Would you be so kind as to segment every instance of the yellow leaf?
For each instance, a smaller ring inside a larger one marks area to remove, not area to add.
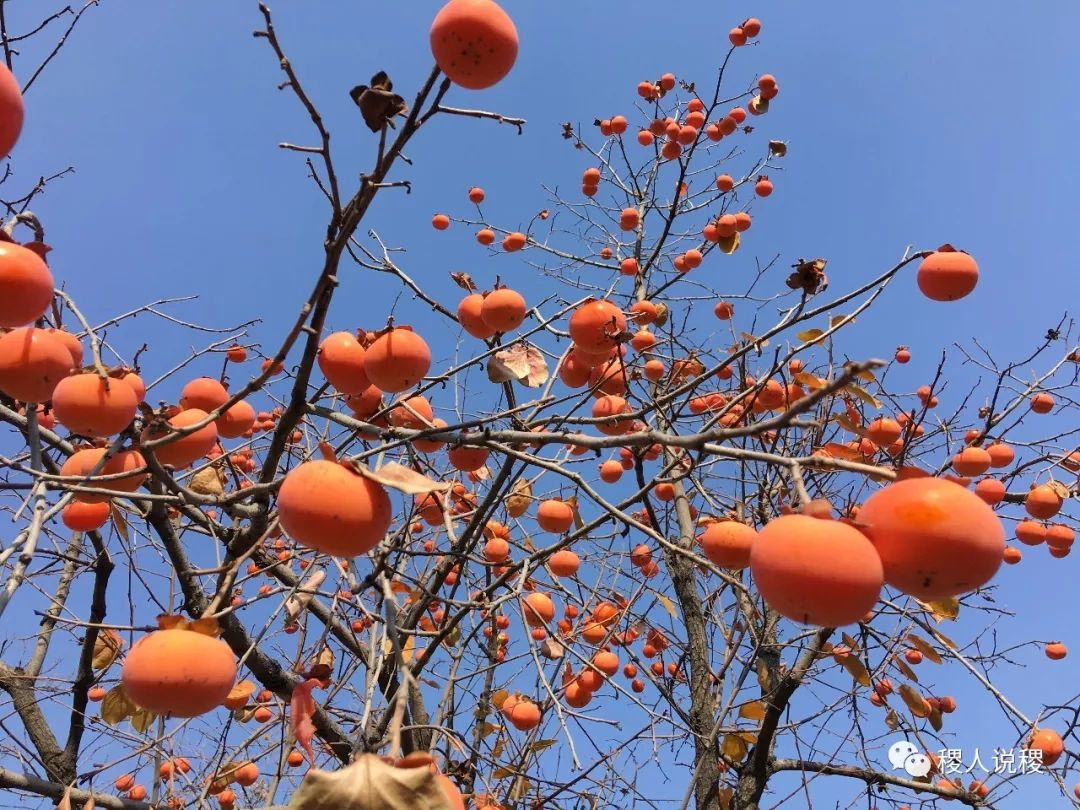
[[[673,618],[677,618],[677,612],[674,604],[669,598],[662,594],[657,594],[656,596],[657,600]]]
[[[954,620],[958,617],[960,605],[958,599],[954,597],[949,597],[944,599],[927,602],[918,601],[921,607],[932,615],[936,621],[949,620]]]
[[[235,710],[243,708],[247,703],[255,688],[255,684],[251,681],[246,679],[240,681],[235,684],[223,702],[223,705],[230,710]]]
[[[859,684],[868,688],[871,684],[869,673],[860,658],[854,654],[849,654],[840,659],[840,664],[853,678]]]
[[[921,718],[929,717],[930,711],[928,702],[920,695],[918,691],[906,684],[902,684],[899,688],[900,696],[911,711],[914,716]]]
[[[923,653],[924,657],[936,664],[941,664],[942,660],[939,654],[929,642],[914,634],[909,634],[907,638],[908,643]]]
[[[955,651],[957,648],[956,642],[935,628],[933,630],[934,636],[945,646]]]
[[[876,378],[872,371],[867,369],[858,372],[856,376],[861,379],[868,382],[875,382]]]
[[[806,372],[799,372],[793,376],[794,382],[813,390],[819,389],[825,386],[825,381],[821,378],[813,374]]]
[[[849,432],[861,435],[863,431],[847,414],[835,414],[832,418],[836,423]]]
[[[832,315],[829,319],[829,325],[831,329],[842,323],[851,324],[855,323],[855,318],[844,315]]]
[[[101,670],[106,669],[115,661],[123,646],[123,640],[115,630],[109,629],[103,629],[98,632],[93,649],[92,666],[93,670]]]
[[[501,767],[492,772],[492,778],[499,779],[509,777],[514,775],[515,771],[506,767]]]
[[[812,328],[812,329],[801,331],[796,334],[797,339],[803,342],[819,343],[821,338],[825,334],[824,331],[818,328]]]
[[[509,795],[510,802],[518,802],[526,796],[527,796],[532,787],[530,781],[524,778],[520,777],[513,782]]]
[[[492,758],[497,759],[502,755],[505,745],[505,737],[500,735],[497,739],[492,751]]]
[[[739,716],[743,718],[760,722],[764,719],[765,713],[765,705],[760,701],[751,701],[740,706],[739,711]]]
[[[870,394],[860,386],[853,382],[847,384],[844,390],[851,392],[860,400],[865,404],[869,405],[875,408],[881,408],[881,402]]]
[[[530,743],[527,748],[529,752],[536,753],[552,746],[556,744],[556,740],[552,739],[542,739]]]
[[[140,708],[130,715],[130,721],[133,728],[140,733],[144,733],[150,726],[157,715],[145,709]]]
[[[491,698],[491,702],[496,708],[500,709],[505,701],[509,696],[508,690],[502,689],[494,693]]]
[[[523,478],[518,480],[505,500],[508,513],[515,518],[521,517],[527,511],[532,499],[531,484]]]
[[[491,734],[497,732],[500,728],[499,726],[484,722],[478,728],[478,732],[481,738],[485,738]]]
[[[401,653],[403,662],[407,664],[412,662],[415,644],[415,636],[410,635],[407,636],[403,645]]]
[[[189,630],[204,635],[217,638],[220,634],[220,626],[216,618],[209,617],[200,618],[190,622]]]
[[[127,696],[121,683],[117,685],[107,692],[101,703],[101,719],[110,726],[115,725],[136,711],[136,707]]]
[[[893,663],[901,672],[904,676],[913,681],[918,682],[919,680],[914,670],[901,658],[898,657],[893,659]]]
[[[723,254],[730,255],[738,249],[740,242],[740,235],[738,231],[731,236],[727,237],[720,237],[717,244]]]
[[[746,742],[741,736],[734,734],[726,734],[724,737],[721,750],[725,757],[734,762],[740,762],[745,756],[748,750]]]

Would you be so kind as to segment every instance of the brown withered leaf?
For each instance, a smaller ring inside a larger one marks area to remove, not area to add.
[[[542,221],[547,220],[550,216],[550,209],[543,209],[535,216]]]
[[[892,660],[893,665],[907,678],[917,683],[919,680],[917,675],[913,669],[900,657],[897,657]]]
[[[94,644],[92,660],[92,669],[97,670],[107,669],[117,658],[123,646],[123,640],[115,630],[109,629],[102,629],[98,634]]]
[[[828,260],[821,258],[811,260],[799,259],[797,263],[793,265],[794,271],[788,278],[786,282],[788,287],[792,289],[801,289],[809,295],[824,291],[828,285],[828,279],[824,271]]]
[[[717,244],[720,251],[727,255],[733,254],[738,248],[741,241],[740,233],[736,232],[730,236],[719,237]]]
[[[660,303],[656,303],[656,316],[653,322],[659,327],[663,327],[667,323],[670,313],[669,308],[666,304]]]
[[[446,482],[437,482],[412,469],[395,462],[389,462],[382,465],[378,470],[372,471],[364,465],[356,466],[357,471],[365,477],[410,495],[423,494],[434,492],[443,492],[449,490],[453,484]]]
[[[867,687],[871,686],[871,680],[868,672],[865,666],[859,657],[854,654],[850,654],[843,657],[840,661],[841,666],[849,673],[858,684]]]
[[[128,525],[122,509],[114,502],[110,502],[110,518],[119,536],[126,542],[130,541],[130,537],[128,529]]]
[[[299,618],[307,608],[319,587],[327,577],[324,569],[316,569],[301,584],[300,589],[288,597],[285,604],[285,625],[290,626],[295,625]]]
[[[561,134],[564,139],[574,139],[574,133],[573,126],[572,122],[566,122],[561,125],[562,130]]]
[[[379,132],[387,124],[393,126],[392,119],[397,115],[406,113],[408,108],[404,100],[400,95],[392,93],[392,83],[385,71],[380,71],[371,78],[371,86],[357,85],[350,92],[350,96],[358,107],[365,122],[372,132]]]
[[[230,710],[235,710],[243,708],[248,702],[255,689],[255,685],[251,680],[244,679],[235,684],[223,702],[223,705]]]
[[[530,482],[526,478],[521,478],[515,484],[510,493],[505,499],[505,503],[508,513],[513,517],[517,518],[524,514],[528,509],[532,501],[532,491]]]
[[[337,771],[325,771],[315,768],[310,769],[288,803],[289,810],[339,810],[344,807],[353,810],[451,810],[449,799],[429,767],[398,768],[384,762],[375,754],[362,754],[351,764]]]
[[[936,664],[942,664],[942,659],[936,649],[926,640],[914,634],[909,634],[906,639],[907,643],[922,653],[925,658]]]
[[[108,691],[102,701],[100,711],[102,720],[111,726],[115,725],[138,710],[134,703],[128,698],[122,684],[118,684]]]
[[[786,142],[777,140],[770,140],[768,146],[770,156],[784,157],[787,153],[788,147]]]
[[[130,715],[130,722],[133,728],[139,733],[143,733],[147,731],[158,715],[146,709],[139,708]]]
[[[549,635],[540,646],[540,654],[545,658],[549,660],[557,660],[562,658],[564,654],[564,649],[561,643]]]
[[[915,717],[924,718],[928,717],[931,711],[928,703],[917,690],[906,684],[902,684],[899,688],[899,694],[912,713]]]
[[[527,387],[534,388],[542,386],[548,379],[548,367],[542,353],[534,347],[523,342],[517,342],[508,348],[498,351],[490,358],[487,369],[489,378],[492,382],[500,383],[511,380],[515,380]]]
[[[899,717],[896,711],[890,708],[885,717],[885,723],[888,728],[895,731],[899,726]]]
[[[838,443],[830,442],[821,447],[820,450],[831,457],[854,461],[861,460],[862,456],[857,450]]]
[[[449,275],[455,284],[469,293],[472,293],[476,291],[476,286],[469,274],[462,272],[451,272]]]
[[[748,752],[748,747],[746,742],[740,735],[734,734],[726,734],[723,739],[721,751],[730,760],[736,762],[741,762]]]
[[[188,487],[197,494],[219,496],[224,494],[225,472],[216,465],[210,465],[200,470],[192,476],[188,483]]]

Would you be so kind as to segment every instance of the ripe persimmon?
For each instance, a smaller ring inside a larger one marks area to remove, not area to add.
[[[1055,516],[1063,506],[1063,497],[1050,485],[1043,484],[1032,487],[1026,495],[1024,503],[1025,509],[1029,515],[1039,520],[1047,520]]]
[[[747,37],[751,39],[758,37],[760,33],[762,24],[760,20],[756,18],[749,18],[741,26]]]
[[[542,718],[540,709],[534,702],[527,698],[521,698],[512,701],[509,697],[504,703],[501,710],[504,715],[518,731],[528,731],[538,726]]]
[[[0,288],[5,292],[0,299],[0,327],[21,327],[43,317],[53,299],[53,277],[45,262],[36,252],[13,242],[0,242]],[[11,75],[6,69],[0,72],[0,109],[4,109],[4,80]],[[8,123],[3,121],[0,125],[0,138]]]
[[[896,350],[894,357],[897,363],[901,364],[905,364],[909,362],[911,358],[911,353],[906,347],[901,347]]]
[[[710,523],[699,537],[704,555],[716,565],[723,568],[742,569],[750,565],[751,548],[758,533],[751,527],[738,521],[723,520]]]
[[[94,477],[81,484],[87,486],[123,492],[133,492],[141,486],[146,477],[144,457],[137,451],[127,450],[115,453],[94,476],[101,476],[119,474],[143,468],[143,472],[105,481],[96,481]],[[60,475],[65,477],[86,476],[101,460],[107,451],[103,448],[86,448],[78,450],[66,459],[60,470]],[[109,500],[108,496],[77,492],[74,499],[86,503],[99,503]]]
[[[385,332],[367,348],[364,360],[364,370],[370,382],[381,390],[392,393],[400,393],[419,383],[431,367],[431,353],[426,341],[410,329],[396,327]]]
[[[1015,528],[1014,532],[1018,540],[1026,545],[1033,546],[1043,543],[1046,539],[1048,529],[1043,524],[1030,520],[1024,520],[1019,522]]]
[[[1004,529],[993,509],[972,492],[952,482],[930,477],[897,481],[874,493],[863,504],[858,516],[858,525],[870,539],[881,558],[887,583],[906,593],[924,600],[941,599],[969,592],[987,583],[1000,567],[1005,546]]]
[[[193,432],[187,433],[153,449],[154,454],[160,463],[179,469],[185,468],[202,458],[214,447],[218,439],[218,434],[215,422],[210,422]],[[141,442],[146,443],[172,435],[172,429],[185,429],[204,421],[208,415],[206,411],[196,408],[189,408],[178,413],[168,419],[167,425],[160,422],[152,422],[145,427],[141,435]]]
[[[1045,414],[1050,412],[1055,405],[1055,401],[1052,395],[1044,392],[1041,392],[1034,395],[1030,401],[1030,407],[1033,412],[1039,414]]]
[[[575,309],[569,320],[569,332],[575,346],[584,351],[594,353],[606,352],[616,346],[612,338],[626,330],[626,318],[617,306],[606,300],[593,300],[584,303]]]
[[[478,293],[471,293],[463,298],[458,307],[457,315],[463,329],[471,336],[480,339],[486,339],[491,337],[498,331],[485,323],[481,314],[484,303],[484,296]]]
[[[256,413],[253,407],[245,400],[240,400],[224,412],[215,422],[218,435],[223,438],[237,438],[242,436],[253,427],[256,419]]]
[[[57,384],[52,393],[52,405],[56,418],[71,431],[80,435],[103,438],[116,434],[128,426],[134,417],[139,403],[132,387],[117,379],[102,380],[94,371],[74,374],[63,379]]]
[[[979,270],[976,262],[969,254],[955,249],[949,245],[945,245],[923,259],[917,271],[917,285],[925,296],[936,301],[954,301],[964,297],[974,290],[978,282]]]
[[[552,572],[556,575],[562,577],[568,577],[576,574],[580,566],[580,559],[577,554],[568,549],[562,549],[548,558],[548,564]]]
[[[984,478],[977,483],[974,489],[974,493],[989,505],[993,506],[1002,501],[1006,493],[1006,488],[1004,483],[998,479],[992,478]]]
[[[73,500],[64,507],[61,513],[62,522],[67,528],[73,531],[85,532],[97,530],[107,522],[112,508],[108,502],[88,502]]]
[[[432,221],[432,226],[437,230],[446,230],[450,224],[450,220],[448,216],[440,213],[433,216]]]
[[[765,176],[760,176],[755,184],[755,193],[761,197],[766,197],[770,196],[774,189],[773,183]]]
[[[193,717],[203,714],[222,704],[234,685],[237,671],[236,659],[228,645],[222,640],[193,630],[174,628],[155,631],[137,640],[124,659],[121,679],[127,696],[138,706],[162,715]]]
[[[464,444],[459,444],[448,451],[447,456],[452,466],[461,471],[477,471],[485,465],[490,452],[488,448]]]
[[[515,252],[524,248],[527,242],[527,238],[525,234],[520,232],[511,232],[505,236],[502,242],[503,249],[508,252]]]
[[[486,326],[498,332],[506,332],[516,329],[524,321],[527,311],[527,305],[523,295],[509,288],[503,287],[484,296],[481,308],[481,318]]]
[[[1042,752],[1041,764],[1047,766],[1053,765],[1061,756],[1064,750],[1064,745],[1061,737],[1055,730],[1042,728],[1034,730],[1025,745],[1025,749]]]
[[[351,332],[339,331],[329,335],[321,342],[317,355],[317,361],[320,369],[327,380],[339,393],[348,394],[361,393],[372,384],[365,371],[366,350]]]
[[[541,502],[537,508],[536,519],[542,529],[556,533],[565,533],[573,524],[573,510],[569,503],[557,499],[549,499]]]
[[[605,395],[598,398],[595,402],[592,409],[592,416],[597,419],[603,419],[608,421],[598,422],[595,426],[599,432],[609,436],[620,435],[629,431],[634,427],[631,419],[611,419],[630,412],[629,403],[620,395]]]
[[[208,413],[221,407],[229,398],[228,390],[217,380],[206,377],[190,380],[182,389],[179,401],[180,406],[185,409],[198,408]]]
[[[716,177],[716,185],[719,191],[723,193],[731,191],[734,186],[734,180],[729,174],[722,174]]]
[[[859,622],[878,600],[883,581],[882,562],[871,543],[857,530],[841,522],[794,514],[779,517],[767,523],[750,546],[750,567],[754,581],[766,602],[788,619],[801,623],[832,627]]]
[[[296,541],[310,548],[329,554],[345,557],[360,556],[373,548],[383,539],[392,519],[392,508],[388,494],[382,485],[348,469],[340,464],[324,460],[312,460],[297,466],[286,475],[278,492],[277,503],[279,521],[284,531]]]
[[[526,621],[531,627],[544,626],[553,620],[555,612],[555,605],[548,594],[540,592],[534,592],[525,597],[523,601],[523,608]]]
[[[50,399],[57,384],[71,373],[75,366],[71,352],[61,339],[51,330],[27,327],[14,329],[0,337],[0,389],[12,398],[26,402],[45,402]]]
[[[1063,660],[1067,655],[1067,649],[1065,645],[1059,641],[1047,643],[1045,646],[1045,656],[1051,660]]]
[[[979,447],[968,446],[952,457],[952,466],[958,475],[968,477],[980,475],[987,471],[993,462],[989,452]]]

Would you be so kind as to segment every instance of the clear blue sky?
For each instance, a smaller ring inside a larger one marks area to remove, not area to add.
[[[528,295],[548,288],[523,262],[489,258],[464,234],[437,235],[428,223],[436,210],[464,211],[465,189],[482,184],[500,225],[522,224],[549,202],[540,183],[576,190],[583,159],[559,137],[559,123],[632,112],[637,81],[669,71],[707,85],[727,49],[726,29],[752,13],[765,22],[760,44],[739,54],[734,71],[748,82],[760,71],[777,75],[782,91],[770,114],[754,124],[791,145],[771,199],[755,209],[755,226],[739,255],[742,269],[780,253],[783,267],[801,256],[827,256],[833,289],[846,289],[891,265],[910,243],[923,250],[948,241],[976,255],[983,272],[977,293],[949,308],[928,306],[906,278],[852,331],[861,355],[889,356],[898,343],[909,344],[915,359],[896,379],[910,389],[925,381],[942,349],[975,335],[1002,359],[1018,359],[1055,323],[1080,291],[1069,248],[1080,169],[1071,152],[1080,121],[1074,34],[1080,24],[1080,6],[1058,2],[1037,13],[1006,3],[745,2],[668,4],[505,0],[521,34],[521,54],[509,79],[482,95],[454,90],[450,102],[527,117],[526,133],[473,120],[441,120],[411,144],[413,194],[383,193],[369,221],[390,244],[408,246],[402,265],[449,304],[458,298],[447,272],[463,269],[488,285],[498,271]],[[291,95],[274,89],[282,77],[267,44],[250,36],[262,21],[254,2],[128,3],[102,0],[27,96],[27,125],[13,158],[19,187],[71,164],[77,173],[54,184],[33,208],[47,227],[53,269],[93,322],[160,297],[199,293],[200,300],[173,312],[211,326],[263,317],[253,336],[269,345],[280,338],[319,269],[326,210],[298,155],[278,150],[277,142],[312,143],[310,125]],[[375,141],[348,98],[348,89],[384,68],[407,99],[431,67],[426,30],[440,3],[280,2],[272,6],[282,43],[329,126],[346,189],[369,164]],[[1056,562],[1037,548],[999,577],[998,603],[1020,613],[1002,632],[1003,645],[1021,639],[1072,638],[1076,626],[1068,601],[1076,557]],[[1024,648],[997,681],[1025,710],[1072,697],[1078,671],[1071,661],[1049,665],[1038,648]],[[942,672],[936,691],[955,694],[962,705],[953,720],[958,747],[987,749],[1013,743],[956,666]],[[376,327],[400,290],[387,279],[347,272],[330,320],[333,328]],[[143,362],[153,377],[200,338],[148,321],[117,336],[126,353],[150,340]],[[1048,786],[1029,776],[1021,799],[1008,799],[1001,807],[1059,806]],[[954,361],[951,379],[957,401],[977,378]],[[18,3],[11,6],[17,31],[37,3]],[[418,324],[427,316],[404,298],[399,308]]]

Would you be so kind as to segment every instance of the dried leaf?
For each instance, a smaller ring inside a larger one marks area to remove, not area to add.
[[[863,431],[860,427],[851,417],[846,414],[836,414],[831,418],[844,429],[854,434],[862,435]]]
[[[812,328],[812,329],[801,331],[796,334],[797,339],[803,342],[812,342],[817,343],[822,341],[818,340],[826,333],[818,328]]]
[[[285,604],[285,625],[294,626],[299,618],[307,608],[318,589],[325,579],[326,575],[324,569],[317,569],[301,583],[297,591],[288,597]]]
[[[845,645],[847,645],[850,651],[857,652],[861,649],[861,646],[857,640],[847,632],[842,632],[842,639]]]
[[[855,461],[862,460],[862,456],[858,450],[839,443],[830,442],[823,446],[820,450],[829,456],[842,459]]]
[[[575,529],[581,531],[585,525],[580,513],[578,499],[576,495],[566,499],[566,503],[571,507]]]
[[[516,773],[513,769],[506,767],[501,767],[492,772],[492,779],[502,779],[512,776]]]
[[[509,696],[509,692],[503,688],[494,692],[491,698],[491,703],[497,708],[501,710],[503,704]]]
[[[943,726],[941,708],[932,708],[932,709],[928,718],[931,725],[935,731],[941,731]]]
[[[777,140],[770,140],[768,146],[770,156],[785,157],[788,149],[786,142]]]
[[[671,599],[664,595],[658,593],[656,596],[657,600],[673,618],[677,618],[677,612],[674,604]]]
[[[539,350],[523,342],[517,342],[508,348],[498,351],[490,358],[487,368],[489,380],[498,383],[515,380],[530,388],[539,387],[547,381],[549,375],[547,363]]]
[[[499,731],[501,727],[487,722],[479,724],[477,732],[481,738],[485,738],[491,734]]]
[[[885,725],[891,730],[895,731],[899,726],[899,717],[896,711],[890,708],[887,712],[885,718]]]
[[[117,534],[126,542],[130,542],[130,536],[127,521],[122,510],[114,502],[110,502],[110,517]]]
[[[915,717],[925,718],[929,716],[930,712],[928,703],[917,690],[906,684],[901,684],[898,691],[901,697],[912,713]]]
[[[130,721],[133,728],[139,733],[144,733],[150,727],[157,715],[145,709],[139,708],[130,715]]]
[[[544,739],[540,740],[537,740],[531,743],[527,747],[527,751],[533,753],[539,752],[556,744],[557,741],[553,739]]]
[[[108,668],[117,658],[123,646],[123,641],[120,635],[114,630],[107,628],[99,631],[94,644],[92,660],[92,669],[97,670],[103,670]]]
[[[854,324],[856,321],[854,317],[845,315],[831,315],[829,318],[829,325],[831,329],[841,324]]]
[[[939,654],[933,646],[924,639],[914,634],[909,634],[906,639],[907,643],[919,650],[923,654],[925,658],[936,664],[941,664],[942,660]]]
[[[358,107],[366,124],[372,132],[378,132],[397,115],[406,113],[408,108],[404,100],[400,95],[392,93],[392,83],[385,71],[380,71],[371,78],[371,86],[359,85],[352,88],[350,96]]]
[[[746,742],[740,735],[734,734],[727,734],[724,736],[721,750],[725,757],[734,762],[741,762],[748,750]]]
[[[339,770],[329,771],[313,768],[309,770],[289,801],[289,810],[389,810],[451,810],[450,801],[432,770],[428,767],[398,768],[384,762],[375,754],[361,754],[353,763]]]
[[[312,695],[312,690],[321,684],[317,679],[308,679],[298,683],[294,688],[290,700],[290,719],[292,731],[295,738],[307,754],[309,763],[314,763],[314,753],[311,743],[315,730],[312,718],[316,707],[315,701]],[[301,790],[313,774],[325,773],[314,769],[308,772],[308,777],[302,785]],[[296,799],[295,793],[289,807],[294,806]]]
[[[794,271],[785,282],[790,289],[801,289],[809,295],[824,291],[828,285],[828,279],[824,271],[827,261],[821,258],[811,260],[799,259],[797,263],[793,265]]]
[[[461,272],[451,272],[450,275],[451,279],[460,287],[470,294],[476,291],[476,287],[472,279],[467,273]]]
[[[857,683],[865,687],[869,687],[871,683],[870,675],[862,661],[856,654],[849,654],[840,659],[840,664],[853,678]]]
[[[656,315],[654,319],[654,322],[657,327],[663,327],[667,323],[670,313],[668,306],[663,303],[656,303]]]
[[[794,375],[793,379],[796,383],[804,386],[812,390],[816,390],[824,387],[826,383],[823,379],[813,374],[806,372],[800,372]]]
[[[950,597],[944,599],[927,602],[917,600],[921,607],[932,615],[936,621],[949,620],[956,620],[958,616],[960,607],[958,599],[954,597]]]
[[[564,649],[561,643],[555,639],[549,636],[540,646],[540,654],[545,658],[549,660],[557,660],[563,657],[564,653]]]
[[[718,790],[716,794],[717,799],[720,806],[721,810],[730,810],[734,795],[734,789],[730,787],[723,787]]]
[[[224,472],[217,465],[210,465],[196,472],[188,482],[188,488],[198,494],[204,495],[219,496],[224,493],[224,485],[225,479]]]
[[[875,408],[881,408],[881,402],[856,383],[852,382],[847,384],[843,390],[851,392],[864,403]]]
[[[412,469],[395,462],[389,462],[382,465],[378,470],[372,471],[364,465],[356,465],[355,469],[364,477],[395,489],[409,495],[426,494],[433,492],[443,492],[449,490],[453,485],[448,482],[437,482]]]
[[[401,653],[402,661],[407,664],[412,662],[415,648],[415,636],[409,634],[406,638],[402,646]]]
[[[519,517],[526,512],[532,500],[532,492],[530,483],[527,479],[521,478],[514,485],[509,495],[505,498],[505,503],[507,510],[511,517]]]
[[[101,719],[112,727],[135,712],[137,708],[133,702],[128,698],[122,684],[118,684],[107,692],[101,703]]]
[[[765,705],[760,701],[751,701],[740,706],[739,711],[739,716],[743,718],[759,722],[763,720],[765,716]]]
[[[1060,482],[1055,480],[1047,482],[1047,486],[1061,499],[1066,500],[1071,497],[1070,489]]]
[[[935,637],[945,646],[954,651],[958,649],[956,643],[949,637],[934,628],[932,631]]]
[[[917,683],[919,682],[917,674],[902,658],[898,657],[892,660],[892,662],[897,669],[907,678]]]
[[[717,246],[720,251],[727,255],[731,255],[738,249],[741,240],[740,233],[736,231],[733,235],[720,237],[717,242]]]
[[[492,749],[492,757],[497,760],[502,755],[505,745],[506,736],[499,736],[497,739],[495,744]]]

